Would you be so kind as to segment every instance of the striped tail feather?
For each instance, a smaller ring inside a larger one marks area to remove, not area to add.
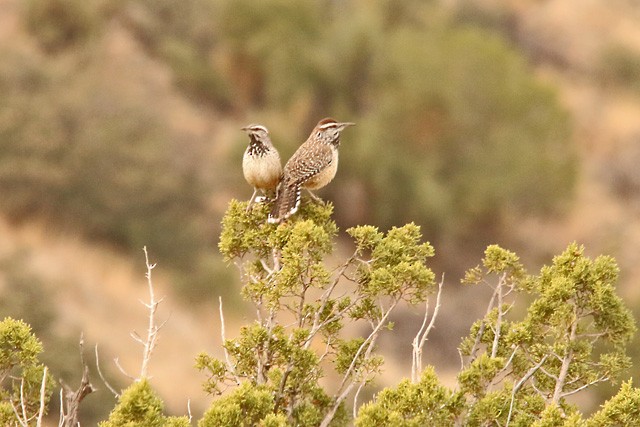
[[[301,199],[301,188],[300,184],[292,183],[282,182],[280,187],[278,189],[276,199],[269,215],[268,222],[271,223],[277,223],[288,218],[298,210]]]

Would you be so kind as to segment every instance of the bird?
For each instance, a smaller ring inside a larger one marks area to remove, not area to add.
[[[338,122],[331,118],[326,118],[319,121],[307,139],[297,150],[287,162],[283,170],[283,177],[277,189],[276,199],[273,205],[268,219],[268,223],[278,223],[294,214],[298,209],[301,198],[301,188],[308,189],[312,197],[316,198],[310,190],[315,190],[323,187],[332,181],[337,171],[338,163],[338,148],[340,144],[340,134],[347,127],[356,124],[349,122]]]
[[[264,125],[252,124],[241,128],[248,134],[250,141],[244,153],[242,165],[243,169],[243,174],[246,180],[254,189],[251,199],[247,208],[248,211],[255,199],[258,191],[262,191],[265,197],[256,201],[261,201],[267,198],[268,193],[274,193],[281,179],[283,171],[281,160],[279,153],[272,143],[270,138],[268,129]]]

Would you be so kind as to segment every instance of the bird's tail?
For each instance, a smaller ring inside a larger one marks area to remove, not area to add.
[[[293,183],[283,180],[277,189],[276,198],[273,204],[268,220],[269,223],[278,223],[294,214],[297,211],[300,204],[301,196],[301,189],[300,184]]]

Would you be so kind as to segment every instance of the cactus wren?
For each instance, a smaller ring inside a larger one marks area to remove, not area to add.
[[[275,202],[268,219],[269,223],[277,223],[295,213],[299,207],[301,196],[301,189],[314,190],[326,186],[335,176],[338,165],[338,149],[340,142],[340,134],[343,129],[355,123],[340,123],[330,118],[325,118],[318,123],[308,138],[298,149],[285,165],[282,180],[278,188]]]
[[[254,189],[248,208],[252,205],[258,190],[261,190],[266,197],[268,191],[274,192],[282,176],[282,169],[281,160],[278,152],[272,144],[269,135],[267,128],[261,125],[253,124],[242,128],[250,137],[250,142],[243,156],[243,173],[246,180]]]

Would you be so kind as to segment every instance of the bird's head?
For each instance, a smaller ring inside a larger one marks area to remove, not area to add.
[[[269,138],[269,131],[265,126],[252,124],[244,127],[241,129],[246,132],[252,140],[263,141]]]
[[[355,123],[349,122],[338,122],[331,118],[325,118],[320,121],[316,126],[314,131],[315,137],[321,140],[335,145],[339,145],[339,138],[340,134],[346,127],[355,125]]]

